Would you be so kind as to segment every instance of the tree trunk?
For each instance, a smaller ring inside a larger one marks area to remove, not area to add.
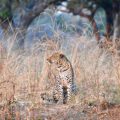
[[[113,40],[119,39],[118,40],[120,39],[120,11],[116,14],[114,22],[114,31]]]
[[[51,4],[55,4],[60,1],[65,1],[63,0],[37,0],[34,5],[32,9],[33,10],[31,10],[27,13],[22,16],[20,28],[25,28],[26,26],[26,29],[35,17],[36,17],[42,12]]]
[[[21,25],[20,27],[23,28],[30,26],[29,25],[36,16],[37,16],[42,12],[43,12],[46,7],[51,3],[55,1],[56,0],[38,0],[40,1],[36,2],[32,10],[31,10],[27,13],[22,16]]]

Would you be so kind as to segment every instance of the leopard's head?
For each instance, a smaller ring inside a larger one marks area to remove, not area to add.
[[[64,54],[57,52],[51,55],[51,56],[47,58],[47,60],[50,64],[59,65],[63,63],[61,63],[64,59],[68,60],[67,59]]]

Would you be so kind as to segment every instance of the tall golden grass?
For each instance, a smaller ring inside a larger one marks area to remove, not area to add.
[[[25,109],[26,113],[24,116],[26,116],[26,119],[29,119],[29,112],[32,108],[42,106],[43,102],[41,98],[41,93],[47,92],[51,92],[52,87],[54,86],[53,82],[53,78],[50,73],[50,68],[46,61],[47,57],[56,51],[59,51],[63,53],[68,57],[72,64],[74,70],[75,76],[75,82],[78,90],[78,94],[76,95],[74,104],[82,105],[87,103],[88,104],[93,104],[100,99],[100,94],[105,94],[106,99],[110,102],[120,104],[120,87],[119,89],[120,83],[120,64],[119,57],[113,54],[108,50],[104,48],[100,48],[96,41],[95,41],[94,37],[90,39],[86,37],[77,35],[69,37],[63,39],[59,38],[59,40],[49,39],[45,41],[41,42],[40,41],[34,44],[32,48],[28,51],[27,49],[21,50],[12,50],[13,45],[14,47],[14,42],[16,38],[16,35],[14,35],[8,39],[8,45],[5,49],[1,43],[0,50],[0,108],[1,106],[0,118],[5,118],[5,113],[10,111],[6,107],[15,102],[20,102],[20,104],[24,103],[26,104],[22,106],[27,106]],[[21,113],[15,112],[16,116],[20,116]],[[7,114],[8,118],[10,118],[12,114]],[[29,103],[29,110],[27,104],[27,103]]]

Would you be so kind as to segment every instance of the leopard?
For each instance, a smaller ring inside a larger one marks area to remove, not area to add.
[[[71,100],[72,94],[74,93],[75,89],[74,74],[73,68],[71,63],[68,59],[64,54],[59,52],[56,52],[54,53],[46,59],[52,68],[51,71],[54,76],[55,86],[54,84],[53,94],[53,98],[55,103],[62,104],[66,104],[70,102]]]

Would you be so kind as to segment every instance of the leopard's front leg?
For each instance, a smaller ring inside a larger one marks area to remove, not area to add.
[[[60,82],[59,80],[55,82],[57,83],[56,84],[54,88],[53,95],[54,102],[56,102],[58,104],[63,104],[63,87]]]
[[[71,101],[72,97],[72,85],[70,83],[67,87],[67,101],[66,99],[67,102],[65,103],[69,103]]]

